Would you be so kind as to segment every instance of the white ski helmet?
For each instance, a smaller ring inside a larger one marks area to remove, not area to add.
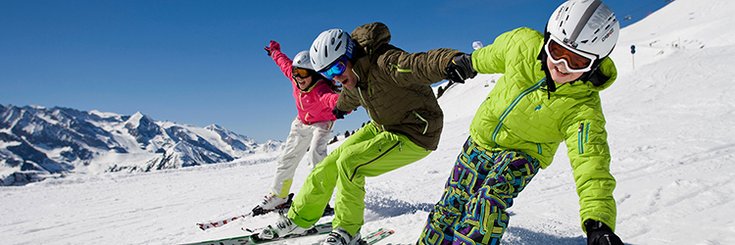
[[[315,71],[320,71],[322,70],[344,55],[352,59],[352,55],[354,44],[349,34],[340,29],[330,29],[319,34],[319,35],[314,41],[309,52],[311,59],[311,64]]]
[[[305,50],[300,52],[294,57],[292,64],[293,67],[297,68],[301,68],[310,70],[314,70],[312,64],[311,66],[309,51]]]
[[[617,43],[620,27],[614,13],[600,0],[569,0],[557,8],[550,18],[547,24],[546,31],[552,36],[567,45],[581,51],[592,54],[597,55],[598,59],[602,59],[610,54]]]

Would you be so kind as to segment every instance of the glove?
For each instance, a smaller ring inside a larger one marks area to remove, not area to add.
[[[344,116],[350,112],[345,112],[340,110],[335,107],[332,112],[333,115],[338,119],[344,119]]]
[[[452,58],[447,67],[446,66],[447,79],[453,82],[460,83],[464,83],[466,79],[476,77],[477,73],[472,66],[471,56],[470,54],[460,53]]]
[[[608,226],[601,222],[593,220],[586,220],[584,223],[587,233],[587,245],[623,245],[623,243],[619,237],[613,233],[611,229]]]
[[[273,40],[272,40],[268,43],[270,44],[263,49],[267,52],[268,57],[269,56],[271,56],[271,53],[274,51],[280,51],[280,44],[277,42]]]

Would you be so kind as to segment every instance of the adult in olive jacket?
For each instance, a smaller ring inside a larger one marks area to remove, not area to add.
[[[599,0],[571,0],[562,4],[550,18],[545,35],[529,28],[520,28],[502,34],[491,44],[472,53],[472,65],[480,73],[504,73],[479,109],[470,127],[470,136],[456,161],[442,197],[428,217],[427,224],[419,240],[420,244],[499,244],[510,219],[506,210],[539,170],[550,165],[560,143],[566,143],[579,198],[581,227],[587,234],[589,244],[623,244],[615,234],[616,208],[613,193],[616,183],[610,172],[610,154],[599,92],[612,85],[617,75],[616,67],[608,56],[617,42],[619,25],[612,11]]]
[[[443,115],[430,84],[446,79],[463,82],[463,78],[472,77],[469,56],[452,49],[437,49],[419,53],[409,53],[389,44],[391,36],[387,26],[381,23],[371,23],[356,28],[351,35],[339,29],[332,29],[321,33],[314,42],[310,50],[312,66],[323,75],[342,84],[343,88],[334,112],[338,119],[360,106],[365,108],[372,121],[352,135],[315,167],[294,200],[287,216],[264,231],[263,235],[268,238],[303,232],[319,220],[336,186],[335,216],[332,222],[334,229],[323,244],[352,244],[360,239],[359,232],[364,220],[365,177],[381,175],[421,159],[437,148],[443,124]]]

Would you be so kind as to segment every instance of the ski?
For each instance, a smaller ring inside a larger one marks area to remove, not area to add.
[[[381,228],[377,230],[364,235],[358,243],[360,245],[373,245],[382,240],[395,233],[395,231],[390,229],[385,228]],[[322,243],[314,243],[311,245],[319,245]]]
[[[219,220],[204,222],[196,223],[197,226],[203,231],[211,228],[220,227],[235,221],[235,220],[242,219],[246,219],[250,217],[253,217],[252,212],[249,212],[249,213],[237,215],[235,216]]]
[[[381,228],[377,230],[370,233],[369,233],[362,238],[362,240],[361,244],[364,245],[373,245],[382,240],[395,233],[395,231],[391,229]]]
[[[272,239],[262,239],[258,237],[259,233],[222,239],[203,241],[194,243],[182,244],[183,245],[243,245],[266,244],[270,243],[281,242],[285,240],[311,236],[329,234],[332,230],[332,225],[330,221],[326,223],[318,224],[313,227],[302,234],[285,236]],[[362,245],[374,245],[380,241],[394,234],[394,230],[385,228],[381,228],[363,236],[359,244]],[[315,243],[312,245],[319,245],[320,243]],[[262,228],[258,228],[257,230],[262,230]]]
[[[329,223],[318,224],[313,227],[302,234],[289,235],[284,237],[280,237],[268,240],[259,238],[258,235],[259,233],[241,236],[234,237],[215,240],[211,240],[198,242],[194,243],[182,244],[183,245],[243,245],[264,244],[302,237],[327,234],[331,232],[332,228],[331,222],[327,222]]]
[[[251,233],[258,233],[264,229],[264,227],[254,228],[252,228],[246,225],[246,226],[241,227],[241,230]],[[327,205],[324,210],[322,217],[325,217],[334,215],[334,209],[328,205]],[[278,213],[285,216],[288,211],[288,208],[287,208],[283,210],[276,210]]]
[[[233,222],[237,220],[245,220],[251,217],[262,215],[272,212],[277,212],[283,214],[287,212],[290,207],[294,193],[290,193],[287,202],[278,206],[272,210],[265,210],[257,208],[250,212],[229,217],[222,219],[212,221],[202,222],[196,223],[199,229],[203,231],[213,228],[220,227]]]

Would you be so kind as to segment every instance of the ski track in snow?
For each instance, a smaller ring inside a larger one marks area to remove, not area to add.
[[[735,3],[724,0],[679,0],[623,30],[618,48],[612,55],[621,73],[614,85],[602,93],[612,157],[611,170],[617,181],[615,195],[618,209],[617,232],[627,244],[735,244],[735,132],[734,72],[729,69],[735,62],[735,33],[729,13],[735,10]],[[245,213],[258,203],[271,184],[277,154],[254,156],[231,163],[139,174],[74,175],[19,187],[0,187],[0,205],[4,217],[0,221],[3,244],[173,244],[242,235],[241,226],[255,228],[274,222],[278,215],[270,214],[202,232],[194,223]],[[463,143],[467,139],[469,125],[477,108],[491,89],[498,75],[480,75],[466,83],[452,86],[439,100],[445,115],[445,125],[439,149],[420,161],[378,177],[366,179],[366,205],[364,234],[382,227],[395,229],[397,233],[384,240],[380,244],[410,244],[416,241],[434,204],[441,196],[445,182]],[[561,144],[553,165],[539,173],[510,209],[511,221],[503,240],[504,244],[586,244],[586,239],[580,228],[578,201],[565,146]],[[297,192],[310,169],[303,161],[295,177],[292,191]],[[319,241],[320,236],[283,241],[283,244],[309,244]],[[632,43],[639,47],[634,71],[628,48]]]

